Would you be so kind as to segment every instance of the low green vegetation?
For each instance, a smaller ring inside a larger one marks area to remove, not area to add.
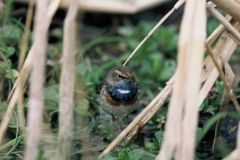
[[[79,34],[83,41],[79,48],[79,53],[83,53],[83,56],[77,55],[76,62],[76,75],[84,80],[78,83],[85,84],[88,103],[80,104],[76,102],[75,113],[75,120],[77,120],[76,116],[84,116],[88,118],[88,126],[80,131],[87,131],[90,135],[94,150],[94,157],[119,133],[113,125],[117,126],[119,122],[112,122],[111,117],[100,109],[97,96],[97,87],[101,79],[107,71],[113,67],[121,65],[138,44],[146,35],[156,22],[143,20],[136,25],[118,25],[113,28],[109,27],[106,31],[85,38],[81,37],[82,33]],[[162,26],[142,47],[128,64],[128,65],[134,72],[141,91],[139,105],[139,110],[135,113],[129,115],[129,119],[123,119],[124,125],[136,116],[139,111],[150,102],[157,93],[165,86],[165,82],[173,75],[176,67],[176,59],[178,36],[178,26],[174,25]],[[0,112],[0,120],[3,116],[7,107],[7,98],[19,73],[17,70],[19,54],[19,50],[18,46],[24,31],[24,25],[22,19],[14,17],[11,8],[13,1],[7,1],[0,24]],[[112,152],[106,156],[105,160],[146,160],[154,159],[158,152],[163,140],[164,127],[167,117],[167,103],[161,109],[149,122],[142,130],[135,139],[125,146],[124,143],[119,146]],[[59,60],[61,56],[62,44],[62,28],[59,26],[50,30],[46,77],[44,92],[45,111],[44,116],[44,128],[51,128],[52,133],[57,136],[58,124],[57,118],[58,114],[58,98],[60,67]],[[197,135],[197,145],[198,147],[196,155],[200,160],[212,156],[210,150],[202,150],[204,138],[209,130],[214,130],[213,126],[222,114],[218,114],[218,109],[223,91],[223,83],[219,81],[215,84],[213,95],[205,100],[200,110],[200,123]],[[4,145],[0,146],[0,159],[21,159],[23,155],[24,145],[24,140],[23,136],[19,130],[19,125],[16,110],[7,131]],[[73,159],[78,159],[84,151],[81,151],[81,142],[77,137],[74,143]],[[45,159],[50,154],[48,150],[41,149],[40,155],[41,159]],[[24,101],[25,111],[27,114],[28,98],[28,92],[24,92]],[[218,23],[212,20],[209,24],[209,33],[213,30]],[[32,41],[32,34],[27,46],[29,51]],[[88,110],[83,110],[81,106],[88,104]],[[83,25],[82,28],[89,30],[93,29]],[[78,131],[76,129],[76,137],[80,136]],[[206,146],[211,149],[211,143]],[[211,136],[210,140],[212,143],[213,139]]]

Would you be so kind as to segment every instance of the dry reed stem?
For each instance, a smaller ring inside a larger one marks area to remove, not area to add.
[[[169,16],[181,6],[182,6],[182,4],[186,1],[184,0],[179,0],[169,12],[162,17],[159,21],[150,31],[138,45],[130,55],[124,63],[123,66],[125,66],[128,62],[136,53],[139,49],[150,37],[162,24]]]
[[[22,80],[22,85],[25,86],[27,80],[31,69],[30,65],[31,66],[34,53],[34,44],[35,46],[34,42],[25,61],[17,79],[15,82],[11,91],[8,98],[8,105],[7,110],[1,122],[0,129],[0,146],[2,143],[2,141],[8,125],[12,117],[12,114],[18,99],[20,90],[19,86],[19,82],[21,78]],[[52,17],[56,13],[57,8],[53,8],[51,9],[56,9],[55,11],[47,11],[52,13],[53,14],[48,16]],[[52,19],[50,18],[48,18],[49,22],[48,20],[48,28],[50,24]]]
[[[48,11],[47,18],[49,22],[51,22],[53,17],[55,14],[55,13],[57,10],[62,0],[53,0],[55,1],[51,1],[53,2],[49,4],[51,5],[48,6]]]
[[[221,68],[217,61],[211,48],[206,44],[206,46],[208,53],[213,61],[213,62],[217,69],[223,82],[224,82],[224,86],[226,89],[235,107],[238,112],[240,112],[240,107],[238,102],[237,99],[233,93],[232,89],[231,88],[228,84],[226,77],[225,77],[224,73]]]
[[[222,38],[219,39],[219,44],[221,44],[221,48],[220,45],[216,45],[214,49],[215,50],[217,50],[213,53],[220,55],[221,57],[221,59],[219,59],[218,63],[222,65],[222,58],[226,63],[237,48],[237,44],[230,38],[225,35],[227,34],[223,34]],[[210,68],[205,75],[207,75],[207,78],[200,91],[200,96],[198,104],[198,106],[200,106],[207,95],[215,82],[217,79],[219,75],[219,74],[216,68],[209,65],[209,69]]]
[[[176,80],[173,87],[173,92],[169,106],[168,117],[166,125],[166,129],[164,135],[164,140],[159,154],[156,159],[160,160],[165,160],[169,159],[173,155],[177,159],[182,160],[186,159],[187,160],[193,159],[194,155],[195,143],[195,136],[198,117],[198,112],[197,101],[198,101],[201,78],[200,80],[201,72],[202,62],[204,50],[204,43],[206,35],[206,14],[205,9],[206,5],[206,1],[195,1],[187,0],[185,5],[184,14],[181,26],[180,35],[179,45],[178,60],[178,66],[176,72]]]
[[[223,112],[223,113],[228,111],[229,107],[229,94],[226,88],[226,86],[224,86],[224,89],[223,94],[221,98],[219,110],[219,112]],[[229,64],[228,63],[224,63],[223,65],[225,73],[227,85],[231,88],[232,88],[234,80],[235,75],[234,74]],[[216,149],[215,148],[216,141],[218,134],[218,130],[221,119],[219,119],[215,127],[214,140],[213,139],[212,152]]]
[[[28,39],[30,32],[31,23],[33,15],[33,0],[30,0],[29,3],[28,11],[27,12],[27,16],[24,29],[24,33],[19,45],[20,50],[20,54],[18,66],[18,70],[20,71],[24,63],[24,60],[26,56],[26,52],[28,44]],[[23,98],[24,82],[22,77],[20,77],[19,82],[19,89],[18,106],[18,117],[20,129],[23,132],[21,133],[25,133],[25,124],[24,109]]]
[[[75,64],[76,44],[77,40],[76,39],[77,34],[76,29],[76,20],[78,8],[76,4],[76,0],[69,0],[70,4],[67,15],[64,22],[64,26],[63,49],[63,55],[61,61],[62,63],[60,81],[60,86],[59,113],[59,144],[58,151],[57,155],[59,160],[66,160],[70,159],[71,152],[72,146],[72,141],[73,135],[72,131],[73,127],[73,104],[74,94],[75,72]]]
[[[45,67],[45,63],[47,47],[47,42],[48,30],[47,21],[42,18],[47,16],[47,10],[48,0],[42,0],[37,2],[37,8],[36,10],[34,32],[35,33],[34,40],[35,45],[34,52],[34,56],[32,66],[32,71],[30,77],[30,85],[29,100],[28,119],[27,132],[26,141],[26,145],[24,159],[27,160],[32,160],[37,159],[38,153],[38,147],[40,139],[42,126],[43,100],[43,94]]]
[[[217,19],[222,23],[227,30],[231,33],[233,37],[235,37],[239,44],[240,42],[240,35],[236,30],[223,16],[214,8],[210,5],[208,3],[207,7],[208,11]]]
[[[212,2],[213,2],[222,9],[233,17],[237,20],[240,21],[240,13],[239,15],[240,7],[239,0],[237,1],[239,2],[232,0],[212,0]]]
[[[208,44],[212,44],[215,39],[216,41],[216,38],[220,36],[224,30],[224,26],[223,25],[219,25],[208,38],[206,41]]]
[[[221,23],[211,34],[207,39],[206,42],[208,44],[212,44],[215,39],[216,41],[217,37],[218,37],[222,34],[225,28],[224,27]],[[232,19],[232,17],[228,15],[226,15],[225,18],[228,22]],[[210,5],[212,4],[207,3]]]
[[[207,79],[207,80],[203,86],[202,87],[200,96],[199,105],[201,105],[201,104],[207,95],[207,94],[211,88],[218,76],[218,74],[217,70],[214,66],[211,59],[209,57],[204,61],[206,61],[205,65],[204,65],[206,69],[205,68],[202,74],[203,80],[203,81]],[[213,50],[217,57],[221,56],[222,59],[227,62],[237,47],[237,45],[232,39],[228,37],[226,33],[223,33],[223,34],[219,39]],[[240,25],[236,24],[235,25],[238,31],[239,30],[239,26]],[[222,64],[222,61],[217,62]],[[235,23],[237,22],[233,22],[233,24]]]
[[[155,6],[166,1],[167,0],[147,0],[149,1],[143,0],[99,0],[78,0],[78,2],[76,4],[82,12],[83,11],[94,11],[103,12],[116,13],[133,14],[145,9]],[[69,5],[67,0],[63,0],[62,4],[61,2],[61,7],[65,8]],[[19,2],[26,2],[29,0],[16,0]]]
[[[222,38],[219,39],[218,43],[215,47],[214,50],[214,54],[217,55],[220,53],[218,57],[221,57],[218,62],[219,63],[222,65],[222,63],[226,64],[230,57],[236,49],[237,47],[237,45],[231,38],[227,37],[227,35],[225,32],[222,37]],[[208,79],[203,86],[201,91],[200,93],[201,97],[199,102],[199,106],[200,106],[203,100],[207,95],[207,94],[210,90],[212,86],[215,82],[218,76],[218,73],[216,69],[213,69],[208,76],[209,77]],[[236,25],[236,26],[239,31],[239,26]],[[224,63],[222,60],[223,58],[225,61]],[[214,148],[214,145],[213,146]]]
[[[234,81],[235,75],[230,65],[228,64],[230,63],[223,62],[223,66],[226,80],[224,81],[228,84],[226,85],[230,87],[228,88],[232,88],[233,87],[233,83]],[[221,99],[220,105],[220,109],[218,110],[223,111],[227,111],[227,108],[229,107],[225,107],[223,106],[228,106],[229,96],[228,92],[226,88],[226,86],[224,86],[224,90],[223,95]],[[221,108],[222,105],[222,110]],[[217,60],[216,61],[217,63]]]
[[[99,156],[98,159],[102,159],[104,155],[105,155],[110,151],[120,142],[125,138],[128,141],[137,134],[138,130],[145,125],[148,121],[159,109],[169,96],[171,92],[172,86],[173,86],[174,76],[172,76],[172,78],[165,84],[167,84],[163,89],[149,104],[149,105],[144,108],[141,113],[139,113],[137,117],[119,134],[106,148]],[[214,69],[214,65],[210,65],[211,61],[212,63],[211,58],[207,57],[204,62],[203,66],[207,67],[204,71],[203,69],[202,78],[203,76],[202,81],[206,81],[208,82],[202,90],[201,92],[202,102],[200,99],[200,105],[207,95],[210,89],[214,83],[217,78],[217,76],[215,79],[210,76],[213,69]],[[212,33],[207,40],[207,42],[209,42],[211,38],[211,42],[214,42],[217,38],[221,31],[217,29],[218,31]],[[219,40],[216,44],[217,48],[221,48],[218,46],[224,46],[224,44],[226,40],[226,34],[219,38]],[[233,53],[230,49],[229,56]],[[220,49],[219,50],[219,54],[221,54],[222,53]],[[222,57],[226,58],[226,55]],[[208,78],[209,80],[210,78],[210,84],[209,82]]]
[[[26,20],[24,29],[24,33],[22,38],[19,44],[20,54],[18,66],[18,70],[20,71],[24,63],[24,59],[25,60],[28,41],[28,39],[30,32],[31,23],[33,15],[33,0],[30,0],[29,3],[29,5],[26,17],[27,17]]]
[[[223,48],[225,41],[226,43],[227,35],[225,31],[223,35],[221,27],[224,27],[220,24],[211,34],[207,39],[206,42],[207,43],[210,45],[217,39],[219,35],[221,35],[216,44],[214,48],[214,50],[216,54],[216,56],[219,56]],[[207,78],[209,78],[210,71],[215,67],[213,63],[212,62],[211,58],[209,56],[204,60],[202,74],[201,78],[203,83]],[[231,17],[226,16],[227,19],[230,20],[231,20]]]
[[[237,40],[232,34],[228,32],[228,36],[232,38],[238,45],[240,45],[240,41]]]

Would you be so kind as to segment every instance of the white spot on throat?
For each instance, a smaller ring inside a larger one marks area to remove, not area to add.
[[[129,90],[117,89],[119,93],[123,94],[127,94],[131,92]]]

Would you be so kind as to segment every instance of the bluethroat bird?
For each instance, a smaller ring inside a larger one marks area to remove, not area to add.
[[[132,71],[126,67],[125,66],[122,66],[114,68],[107,73],[101,84],[99,98],[101,106],[105,112],[106,112],[112,115],[113,119],[122,117],[126,115],[136,109],[136,104],[138,100],[139,89],[137,84],[135,81],[134,75]]]

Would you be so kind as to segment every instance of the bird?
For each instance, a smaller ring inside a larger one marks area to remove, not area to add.
[[[137,104],[139,95],[139,88],[137,82],[135,81],[135,77],[133,73],[130,69],[125,66],[119,66],[112,69],[108,72],[107,73],[103,79],[100,85],[99,97],[100,105],[104,111],[112,115],[113,120],[117,119],[129,114],[137,108]]]

